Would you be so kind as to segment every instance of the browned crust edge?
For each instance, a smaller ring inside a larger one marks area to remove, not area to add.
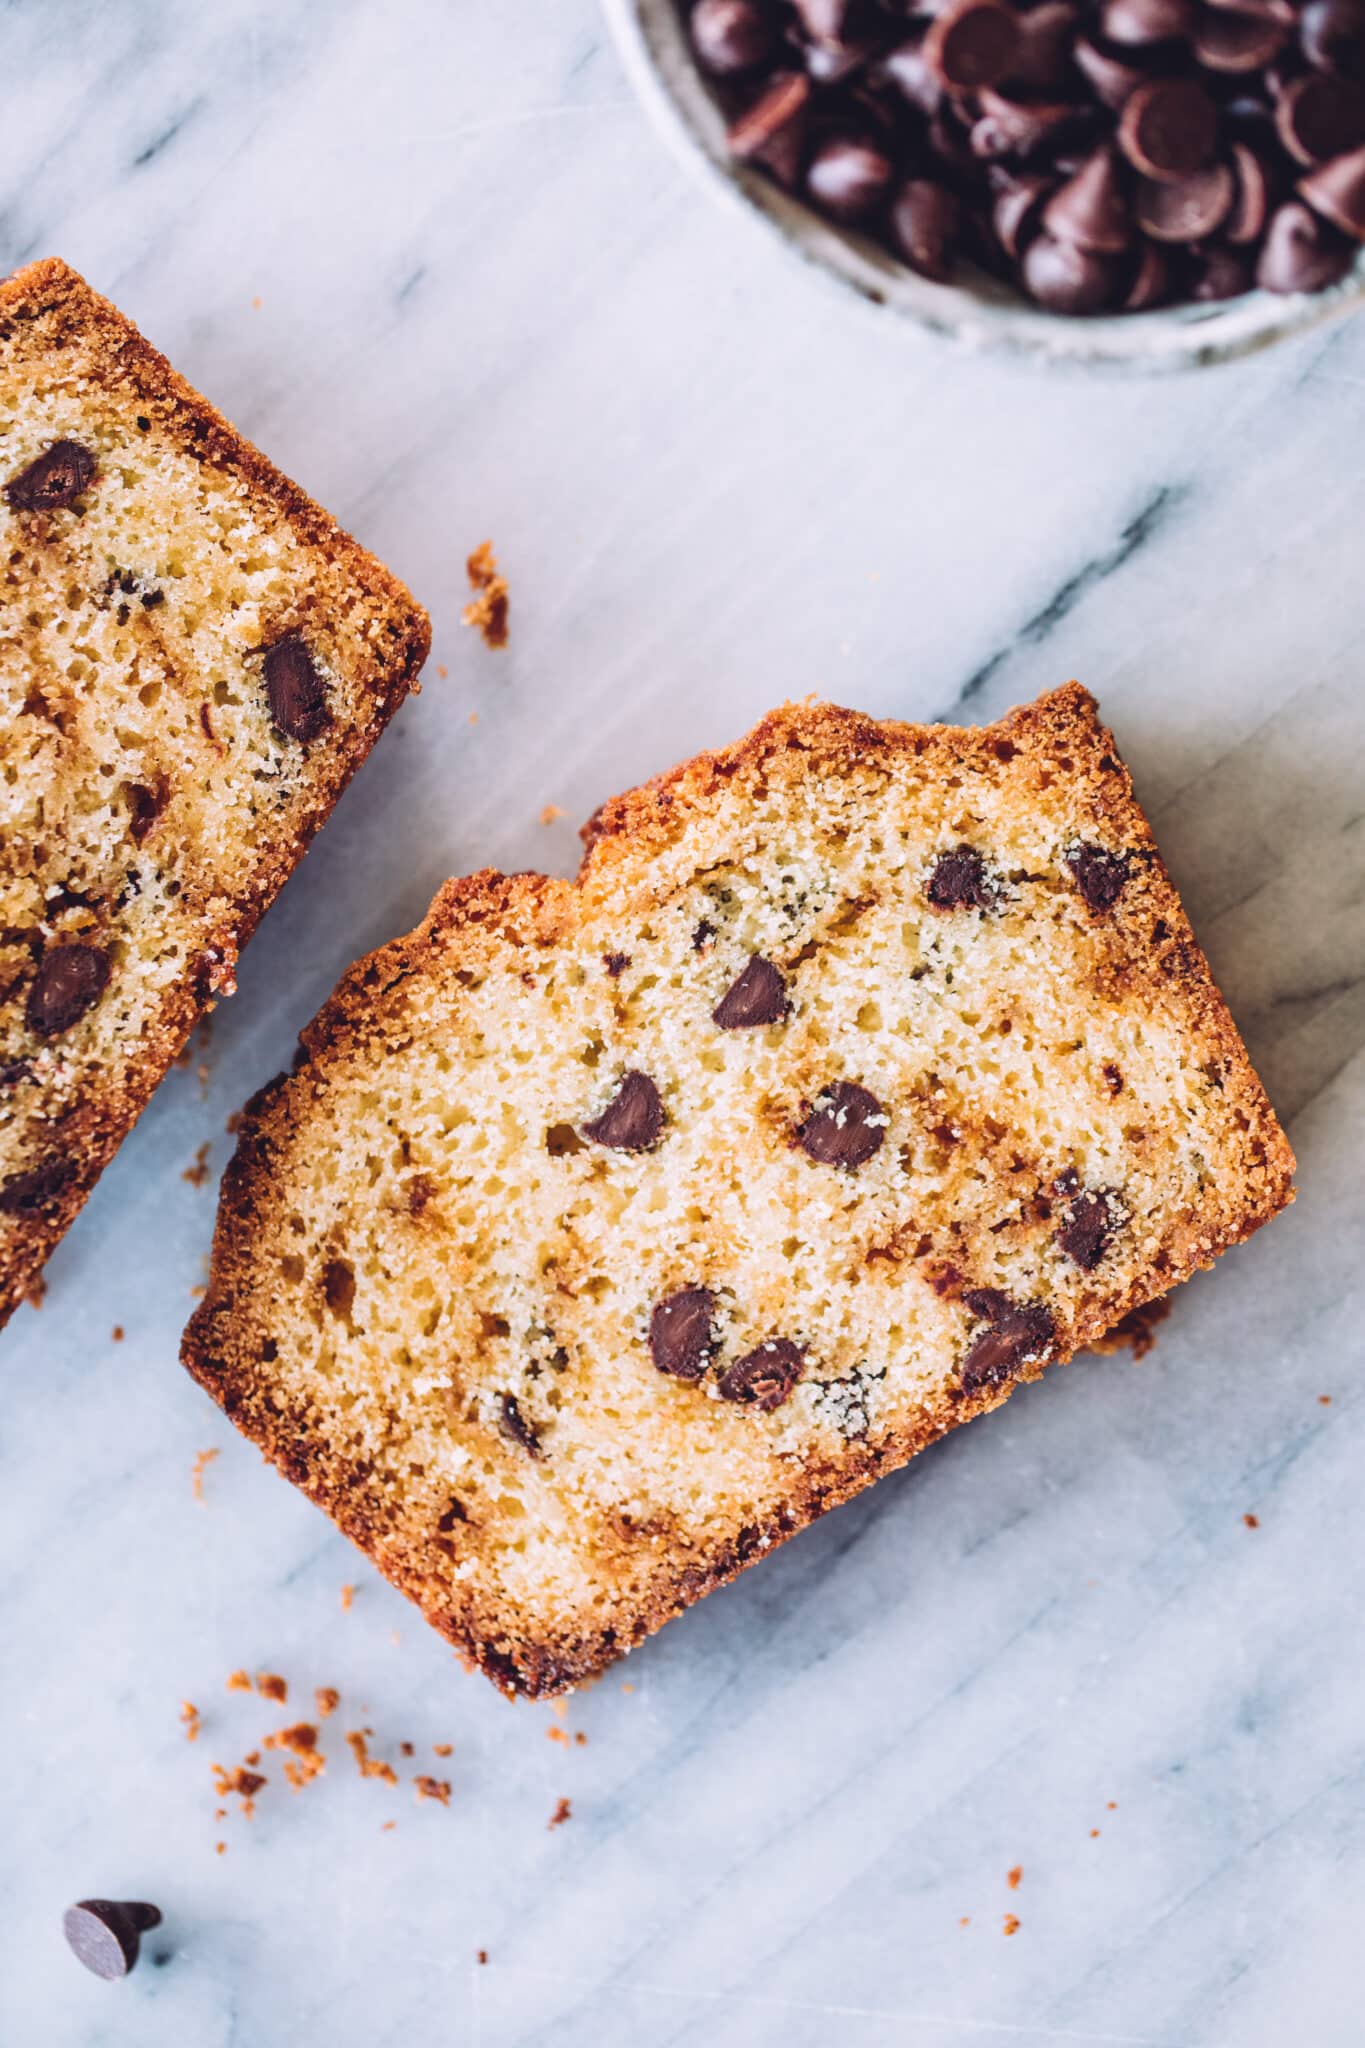
[[[293,834],[264,848],[261,862],[208,940],[198,966],[170,990],[131,1060],[106,1083],[102,1100],[84,1103],[63,1123],[63,1152],[78,1163],[72,1177],[53,1198],[0,1245],[0,1329],[24,1299],[201,1017],[263,916],[406,696],[430,652],[430,619],[405,585],[230,424],[115,307],[59,258],[46,258],[27,265],[0,282],[0,323],[56,314],[76,337],[106,347],[115,376],[137,390],[205,463],[240,477],[254,494],[274,501],[311,546],[345,560],[357,581],[392,610],[398,632],[391,662],[371,683],[369,718],[346,733],[340,750],[330,755],[314,804]]]
[[[1220,1234],[1185,1233],[1159,1270],[1154,1266],[1102,1314],[1083,1314],[1069,1327],[1052,1363],[1065,1363],[1137,1306],[1160,1296],[1253,1232],[1293,1199],[1294,1158],[1196,941],[1109,733],[1090,694],[1074,682],[984,728],[920,727],[878,722],[828,704],[790,706],[771,714],[733,747],[701,755],[602,807],[584,830],[587,849],[577,885],[486,870],[443,885],[420,926],[356,963],[300,1038],[300,1061],[259,1093],[244,1112],[236,1155],[224,1176],[208,1293],[185,1330],[181,1361],[230,1418],[422,1611],[426,1619],[509,1697],[549,1698],[586,1681],[750,1563],[962,1423],[1004,1403],[1014,1385],[943,1398],[898,1437],[849,1448],[836,1466],[806,1467],[785,1509],[657,1579],[653,1597],[612,1629],[566,1641],[542,1641],[517,1632],[513,1617],[457,1603],[440,1573],[445,1561],[428,1547],[390,1541],[379,1492],[317,1452],[302,1419],[261,1398],[253,1384],[259,1335],[237,1303],[237,1279],[249,1276],[258,1193],[269,1184],[275,1151],[312,1084],[308,1070],[336,1050],[354,1054],[371,1032],[381,1036],[384,996],[480,924],[513,925],[524,944],[552,944],[575,892],[613,861],[637,865],[677,834],[682,817],[742,769],[761,764],[779,750],[819,751],[822,760],[947,748],[961,755],[1006,741],[1024,746],[1065,735],[1092,750],[1107,777],[1103,809],[1123,842],[1146,856],[1145,887],[1159,904],[1169,934],[1152,971],[1178,975],[1194,1029],[1211,1037],[1226,1061],[1225,1088],[1252,1121],[1266,1153],[1259,1193]],[[1041,1377],[1038,1364],[1020,1378]]]

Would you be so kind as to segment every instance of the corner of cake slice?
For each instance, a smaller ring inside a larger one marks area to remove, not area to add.
[[[303,1037],[302,1063],[251,1104],[223,1190],[210,1288],[185,1337],[186,1364],[224,1409],[504,1690],[543,1697],[587,1678],[770,1547],[1243,1239],[1292,1198],[1293,1159],[1192,933],[1095,702],[1074,683],[980,731],[878,722],[825,704],[783,708],[730,749],[698,758],[597,813],[578,882],[484,873],[445,885],[420,928],[356,965]]]
[[[62,262],[40,261],[0,284],[0,762],[0,1324],[23,1297],[208,1003],[232,989],[237,954],[415,679],[430,642],[427,617],[403,586],[198,396],[122,315]]]

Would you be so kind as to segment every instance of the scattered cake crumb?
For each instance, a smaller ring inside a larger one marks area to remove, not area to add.
[[[557,1724],[553,1724],[545,1730],[547,1738],[557,1743],[567,1745],[569,1740],[568,1733],[563,1727]]]
[[[351,1584],[346,1584],[341,1587],[340,1602],[343,1612],[349,1612],[352,1606],[356,1590],[355,1586]]]
[[[409,1741],[403,1741],[399,1743],[400,1754],[406,1758],[412,1758],[415,1754],[415,1749],[413,1744]]]
[[[563,808],[553,803],[547,803],[542,809],[539,815],[539,822],[544,826],[549,826],[564,815]]]
[[[395,1829],[397,1824],[395,1820],[390,1819],[381,1824],[381,1831],[391,1831]]]
[[[220,1456],[219,1448],[214,1447],[198,1451],[192,1469],[192,1490],[195,1499],[202,1503],[206,1500],[203,1483],[204,1474],[209,1464]]]
[[[395,1771],[389,1763],[372,1757],[368,1754],[367,1738],[374,1731],[367,1729],[348,1732],[344,1738],[352,1750],[362,1777],[378,1778],[395,1788],[399,1782]]]
[[[323,1687],[315,1689],[315,1710],[319,1720],[325,1720],[335,1712],[340,1702],[340,1694],[335,1688]]]
[[[197,1148],[192,1165],[183,1171],[181,1178],[197,1189],[204,1186],[208,1178],[209,1171],[208,1162],[210,1150],[210,1141],[205,1141]]]
[[[1332,1404],[1332,1397],[1328,1394],[1320,1394],[1318,1400],[1320,1405],[1327,1406]]]
[[[1007,1873],[1007,1885],[1012,1891],[1017,1889],[1022,1879],[1022,1866],[1014,1866]]]
[[[44,1274],[40,1272],[32,1277],[25,1291],[24,1300],[35,1310],[41,1310],[48,1290],[48,1284]]]
[[[215,1788],[220,1799],[235,1796],[240,1800],[242,1813],[249,1819],[253,1817],[255,1809],[255,1795],[269,1782],[264,1774],[239,1766],[229,1770],[217,1764],[211,1764]]]
[[[250,1766],[254,1767],[260,1762],[260,1752],[254,1749],[246,1754],[244,1761]]]
[[[116,1342],[120,1342],[124,1341],[125,1335],[124,1327],[120,1324],[116,1324],[111,1331],[112,1341]]]
[[[476,1953],[476,1960],[479,1965],[486,1965],[488,1961],[488,1952],[484,1949],[479,1949]]]
[[[186,1740],[192,1742],[198,1739],[201,1725],[201,1718],[198,1708],[193,1702],[187,1700],[182,1703],[180,1714],[180,1721],[184,1727]]]
[[[255,1690],[263,1697],[279,1703],[285,1703],[287,1699],[287,1684],[283,1677],[275,1673],[263,1672],[256,1675]]]
[[[621,1686],[621,1691],[625,1694],[631,1694],[636,1690],[635,1685],[631,1682],[623,1682]]]
[[[201,1283],[194,1286],[189,1290],[191,1299],[197,1301],[201,1301],[206,1298],[207,1292],[207,1286]]]
[[[442,664],[436,664],[436,670],[438,677],[442,680],[448,679],[448,669],[446,665]]]
[[[562,1722],[567,1717],[567,1702],[561,1698],[557,1698],[550,1701],[550,1709],[556,1718]]]
[[[1012,1936],[1017,1932],[1021,1924],[1019,1918],[1011,1913],[1004,1916],[1003,1931],[1006,1936]]]
[[[1117,1810],[1117,1802],[1111,1800],[1107,1802],[1107,1810],[1112,1811]]]
[[[1104,1336],[1091,1342],[1087,1348],[1102,1355],[1112,1355],[1125,1347],[1131,1348],[1135,1362],[1141,1360],[1154,1348],[1156,1341],[1155,1328],[1171,1314],[1171,1301],[1167,1298],[1160,1298],[1130,1310]]]
[[[220,1840],[215,1843],[215,1853],[221,1856],[225,1854],[227,1850],[227,1845],[225,1841]]]
[[[391,1642],[396,1647],[401,1645],[401,1634],[396,1628],[391,1631]]]
[[[476,727],[479,721],[478,713],[471,711],[468,717],[468,722],[471,727]]]
[[[449,1743],[438,1743],[433,1745],[433,1754],[442,1758],[449,1757],[453,1752],[453,1745]]]
[[[261,310],[263,302],[260,296],[253,296],[251,303],[253,310]]]
[[[226,1682],[226,1689],[230,1691],[252,1691],[252,1682],[248,1673],[243,1668],[231,1672]]]
[[[970,1923],[970,1916],[964,1915],[959,1917],[959,1926],[966,1928]]]
[[[451,1782],[425,1774],[420,1774],[414,1780],[415,1789],[420,1800],[432,1800],[444,1806],[449,1806],[451,1791]]]
[[[1248,1529],[1257,1529],[1260,1525],[1259,1519],[1254,1513],[1246,1512],[1242,1518],[1245,1525]]]
[[[491,541],[485,540],[467,558],[466,569],[470,587],[476,594],[462,612],[462,624],[478,629],[489,649],[501,649],[507,646],[510,597],[508,582],[498,572]]]
[[[240,1128],[242,1120],[242,1112],[238,1110],[231,1113],[226,1120],[224,1128],[227,1135],[235,1136]]]
[[[1099,1838],[1101,1833],[1100,1829],[1096,1827],[1092,1827],[1090,1830],[1090,1838],[1093,1839]]]
[[[572,1812],[571,1800],[561,1796],[547,1825],[548,1829],[555,1829],[569,1820]]]

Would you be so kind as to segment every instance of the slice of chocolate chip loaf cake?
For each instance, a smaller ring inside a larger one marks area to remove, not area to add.
[[[782,709],[730,750],[700,758],[599,812],[578,883],[486,873],[446,885],[421,928],[356,965],[303,1038],[302,1063],[251,1104],[224,1187],[209,1291],[186,1336],[185,1361],[228,1414],[504,1689],[545,1696],[584,1679],[784,1537],[1243,1238],[1290,1199],[1293,1159],[1206,966],[1092,698],[1074,684],[982,731],[883,724],[825,705]]]
[[[62,263],[47,260],[0,282],[0,544],[7,564],[0,599],[0,733],[4,770],[0,833],[0,1323],[22,1298],[210,999],[232,988],[235,956],[411,685],[428,648],[428,620],[403,586],[231,428],[110,305]]]

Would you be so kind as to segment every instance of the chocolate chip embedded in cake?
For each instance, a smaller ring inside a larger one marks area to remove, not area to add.
[[[982,731],[901,726],[814,704],[778,711],[739,743],[601,808],[578,882],[483,875],[446,885],[420,930],[355,967],[304,1037],[303,1063],[248,1110],[224,1187],[209,1292],[185,1336],[187,1365],[227,1411],[504,1690],[544,1696],[583,1680],[820,1512],[1095,1339],[1264,1221],[1289,1199],[1292,1159],[1206,967],[1094,702],[1074,684]],[[345,1264],[344,1318],[320,1316],[330,1265]]]
[[[111,305],[60,262],[43,262],[0,283],[0,536],[8,566],[0,613],[0,729],[14,773],[0,865],[0,932],[11,935],[0,970],[0,1070],[6,1115],[0,1134],[0,1323],[22,1298],[209,1000],[230,990],[235,956],[413,681],[427,648],[428,622],[402,586],[196,394]]]

